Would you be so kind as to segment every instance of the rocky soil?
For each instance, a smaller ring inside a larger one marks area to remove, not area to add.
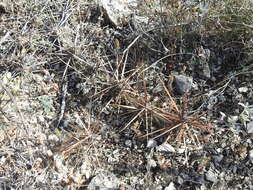
[[[253,189],[253,97],[252,30],[253,4],[247,1],[240,2],[233,0],[232,4],[225,0],[217,2],[173,1],[140,1],[128,0],[117,1],[71,0],[39,1],[33,0],[12,2],[3,0],[0,4],[0,189],[74,189],[107,190],[111,189],[134,190],[218,189]]]

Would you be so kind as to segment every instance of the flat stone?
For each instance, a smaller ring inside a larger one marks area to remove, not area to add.
[[[132,147],[132,141],[130,140],[126,140],[125,142],[125,146],[126,146],[130,148]]]
[[[214,161],[217,163],[221,162],[224,156],[221,154],[219,155],[217,155],[213,156]]]
[[[250,121],[247,125],[247,132],[249,133],[253,133],[253,121]]]
[[[133,8],[136,8],[138,4],[136,0],[100,0],[100,4],[102,7],[104,11],[104,12],[113,25],[114,25],[117,27],[123,26],[124,25],[128,23],[132,14],[133,14]]]
[[[253,164],[253,149],[249,151],[249,158]]]
[[[94,177],[92,179],[88,186],[88,189],[91,190],[105,190],[114,189],[118,189],[120,185],[120,181],[119,180],[113,173],[107,172],[102,172],[100,173]]]
[[[216,174],[211,170],[209,170],[205,175],[206,179],[211,182],[216,183],[218,182],[218,179],[217,174]]]
[[[242,93],[246,93],[248,90],[248,88],[246,87],[242,87],[238,88],[238,91]]]
[[[176,152],[174,147],[167,143],[164,143],[162,144],[157,147],[157,151],[162,152]]]
[[[149,139],[147,143],[147,148],[153,148],[157,146],[157,141],[153,139]]]
[[[183,94],[188,91],[192,88],[193,81],[192,77],[188,77],[183,75],[175,75],[174,78],[175,85],[176,89],[177,90],[179,94]]]
[[[176,190],[175,186],[173,182],[170,182],[169,186],[165,187],[164,190]]]

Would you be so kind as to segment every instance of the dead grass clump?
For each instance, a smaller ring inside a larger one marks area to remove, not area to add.
[[[131,87],[130,82],[129,82],[122,88],[118,98],[118,103],[112,103],[110,104],[119,109],[122,117],[129,118],[125,126],[120,130],[122,131],[129,127],[134,131],[137,137],[144,137],[156,139],[160,138],[160,140],[166,141],[177,144],[183,143],[199,145],[201,142],[204,143],[208,141],[207,137],[213,133],[213,128],[209,120],[204,116],[208,113],[206,112],[193,111],[192,114],[188,105],[190,100],[187,92],[181,99],[181,105],[176,102],[179,102],[170,94],[172,94],[166,85],[160,77],[160,84],[164,91],[157,96],[155,96],[148,91],[146,81],[142,80],[137,88]]]

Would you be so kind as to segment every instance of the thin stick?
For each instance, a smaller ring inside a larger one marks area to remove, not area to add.
[[[142,112],[146,109],[142,109],[129,123],[122,129],[119,131],[121,132],[125,130],[141,113],[142,115]]]
[[[177,113],[179,113],[179,110],[175,102],[170,94],[170,93],[167,88],[165,84],[161,78],[160,76],[159,78],[160,80],[168,96],[169,96],[170,102],[172,102],[173,106],[174,107],[175,107]]]

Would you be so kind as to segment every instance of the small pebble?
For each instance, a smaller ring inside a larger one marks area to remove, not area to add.
[[[246,93],[248,90],[248,88],[246,87],[242,87],[238,88],[238,91],[242,93]]]
[[[54,134],[52,134],[48,136],[48,140],[51,141],[58,142],[59,140],[58,136]]]
[[[219,155],[217,155],[213,156],[214,161],[219,163],[220,162],[221,162],[224,156],[221,154]]]
[[[125,143],[126,146],[130,148],[131,146],[132,148],[132,141],[130,140],[126,140]]]
[[[247,131],[249,134],[253,133],[253,121],[250,121],[247,125]]]
[[[170,182],[169,186],[165,187],[164,190],[176,190],[175,186],[173,182]]]
[[[191,89],[192,87],[193,80],[192,77],[188,77],[183,75],[176,75],[174,76],[175,86],[179,94],[183,94]]]
[[[211,182],[215,183],[218,182],[218,179],[216,174],[211,170],[209,170],[205,175],[206,179]]]
[[[153,148],[157,146],[157,141],[153,140],[154,139],[149,139],[147,143],[147,148]]]
[[[249,151],[249,158],[253,164],[253,149]]]
[[[157,147],[157,151],[162,152],[176,152],[174,148],[174,147],[167,143],[163,143],[163,144]]]
[[[53,152],[50,150],[47,151],[47,156],[50,158],[54,157],[53,156]]]
[[[92,178],[88,186],[88,189],[91,190],[105,190],[114,189],[118,189],[120,185],[120,181],[119,180],[113,173],[107,172],[106,171],[98,174]]]

